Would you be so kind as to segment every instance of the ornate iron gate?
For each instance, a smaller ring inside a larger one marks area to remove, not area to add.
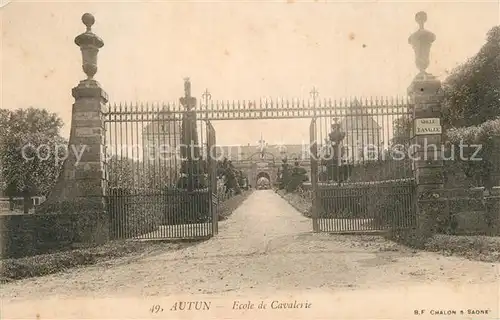
[[[314,232],[340,232],[378,231],[392,229],[410,228],[415,224],[416,216],[414,193],[415,186],[409,154],[411,127],[412,107],[404,101],[368,101],[360,102],[355,100],[332,105],[328,108],[319,106],[320,114],[312,120],[310,128],[311,158],[312,219]],[[396,159],[395,153],[402,155]]]
[[[196,119],[195,111],[172,112],[168,107],[159,105],[130,107],[123,105],[110,107],[106,115],[105,125],[106,133],[108,187],[107,196],[111,239],[185,239],[208,238],[217,233],[216,176],[216,163],[210,153],[215,143],[215,130],[209,121]]]

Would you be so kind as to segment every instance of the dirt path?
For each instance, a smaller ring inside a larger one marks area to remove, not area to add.
[[[10,305],[19,312],[24,309],[20,305],[37,299],[91,297],[118,297],[127,298],[141,296],[193,295],[210,296],[215,298],[250,295],[267,296],[284,294],[289,296],[293,292],[309,292],[310,297],[319,294],[340,292],[349,293],[377,291],[377,295],[387,290],[394,293],[397,288],[420,288],[426,293],[439,289],[460,291],[465,285],[469,296],[470,308],[486,307],[472,303],[477,297],[473,288],[477,288],[490,299],[484,303],[499,302],[499,264],[475,262],[455,257],[446,257],[431,253],[418,252],[402,247],[377,236],[335,236],[311,233],[311,223],[272,191],[256,191],[239,207],[227,221],[220,222],[219,236],[208,241],[176,251],[160,253],[137,260],[82,268],[59,274],[13,282],[2,287],[2,301],[5,306]]]

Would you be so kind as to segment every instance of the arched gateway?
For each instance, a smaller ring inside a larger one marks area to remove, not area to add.
[[[268,173],[264,171],[259,171],[256,176],[256,180],[258,181],[263,178],[264,179],[269,180],[267,181],[271,182],[271,178],[269,174],[270,173]]]
[[[311,182],[303,186],[314,196],[310,197],[314,231],[351,231],[385,229],[389,222],[407,228],[413,223],[414,183],[412,172],[408,162],[391,163],[381,158],[395,138],[407,142],[406,127],[399,125],[414,120],[413,104],[405,98],[387,99],[320,99],[318,91],[313,88],[309,99],[247,100],[228,102],[221,100],[214,101],[207,89],[201,96],[201,103],[192,95],[190,79],[185,79],[183,96],[175,104],[108,104],[108,95],[94,78],[97,71],[97,55],[104,42],[92,32],[93,16],[86,13],[81,19],[88,29],[74,40],[82,51],[83,69],[87,76],[71,91],[75,100],[72,111],[70,145],[86,145],[86,152],[80,160],[71,152],[57,184],[39,211],[71,213],[83,218],[78,223],[79,240],[85,242],[100,242],[120,238],[139,238],[150,239],[211,237],[218,232],[216,135],[212,120],[310,119],[308,152]],[[421,73],[415,78],[412,94],[421,107],[435,100],[439,82],[423,70],[420,62]],[[258,176],[267,175],[274,182],[279,161],[267,159],[265,150],[261,150],[258,158],[249,160],[253,186]],[[418,32],[427,32],[420,21],[421,28],[411,40],[417,54],[417,62],[428,61],[429,37],[420,37]],[[389,197],[399,215],[395,219],[377,208],[377,203],[371,200]],[[384,180],[377,184],[366,184],[374,179]],[[377,191],[382,187],[389,191],[384,194]]]

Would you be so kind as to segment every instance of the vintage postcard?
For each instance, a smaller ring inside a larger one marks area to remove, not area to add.
[[[255,1],[124,1],[38,1],[0,1],[1,55],[0,153],[1,319],[500,319],[500,5],[498,1]]]

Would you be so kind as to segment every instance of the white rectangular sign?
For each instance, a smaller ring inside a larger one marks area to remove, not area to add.
[[[77,120],[96,120],[94,119],[100,120],[98,112],[76,112],[74,115],[74,119]]]
[[[100,134],[99,128],[95,129],[94,128],[80,127],[81,128],[76,128],[75,132],[77,137],[90,137],[99,136]]]
[[[420,119],[416,119],[415,122],[415,133],[416,135],[437,134],[441,134],[442,132],[442,128],[440,122],[440,118],[422,118]]]

